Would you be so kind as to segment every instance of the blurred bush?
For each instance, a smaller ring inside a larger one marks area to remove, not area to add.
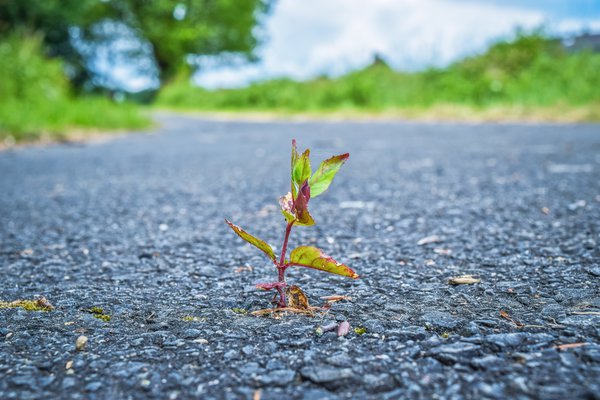
[[[251,84],[247,88],[210,91],[192,86],[187,82],[179,80],[161,90],[157,101],[159,105],[176,108],[216,110],[245,110],[316,111],[356,110],[382,111],[406,108],[425,108],[447,105],[467,106],[474,109],[482,109],[496,106],[535,107],[592,105],[596,111],[600,102],[600,53],[567,53],[560,41],[547,38],[538,33],[530,34],[518,34],[514,40],[494,44],[483,54],[465,59],[444,68],[433,68],[414,73],[405,73],[394,71],[381,60],[366,68],[335,79],[323,77],[305,82],[298,82],[288,79],[278,79]],[[594,118],[598,118],[599,112],[593,112]]]
[[[64,73],[61,62],[57,59],[47,59],[42,52],[42,40],[39,35],[29,36],[13,34],[0,41],[0,124],[0,139],[10,141],[33,140],[45,135],[54,137],[63,135],[66,130],[76,128],[96,128],[100,129],[129,128],[138,128],[148,125],[148,119],[141,115],[137,108],[128,104],[114,104],[110,99],[99,97],[74,97],[71,93],[69,83]]]

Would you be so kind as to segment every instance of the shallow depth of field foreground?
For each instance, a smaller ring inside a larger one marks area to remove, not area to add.
[[[0,398],[147,399],[282,399],[512,398],[589,399],[600,394],[600,184],[600,138],[597,125],[481,125],[400,123],[226,122],[162,115],[158,132],[117,137],[110,141],[17,148],[0,152],[0,301]],[[323,306],[323,296],[349,296],[314,316],[292,313],[258,317],[251,312],[269,307],[274,294],[257,290],[253,285],[276,275],[272,262],[232,233],[222,218],[229,217],[278,249],[285,224],[277,207],[277,196],[289,189],[289,150],[292,136],[318,160],[348,151],[352,156],[310,212],[320,224],[296,228],[289,245],[315,245],[361,275],[354,280],[307,269],[289,268],[286,279],[304,290],[312,306]],[[35,300],[42,295],[55,309],[33,312],[10,303],[16,300]],[[322,328],[346,321],[351,325],[346,336]]]

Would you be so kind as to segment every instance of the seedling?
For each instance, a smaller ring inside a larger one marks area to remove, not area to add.
[[[295,139],[292,143],[291,166],[291,191],[279,198],[279,204],[287,225],[285,231],[279,260],[271,246],[262,240],[248,233],[241,228],[226,219],[226,223],[233,229],[236,234],[265,253],[271,260],[278,270],[278,281],[256,284],[257,288],[264,290],[275,290],[279,293],[278,308],[286,308],[288,305],[286,301],[286,292],[295,287],[286,288],[285,271],[290,267],[294,266],[310,268],[356,279],[358,275],[349,267],[336,261],[314,246],[299,246],[290,252],[289,260],[286,256],[288,242],[293,226],[311,226],[316,223],[308,210],[308,204],[310,199],[318,196],[327,190],[337,172],[349,157],[348,153],[334,156],[322,162],[317,170],[313,174],[309,157],[310,150],[306,149],[302,154],[298,152]]]

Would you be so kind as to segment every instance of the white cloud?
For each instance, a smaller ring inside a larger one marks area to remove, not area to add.
[[[501,5],[487,2],[465,2],[441,0],[346,0],[278,0],[274,12],[267,21],[266,29],[269,38],[259,53],[263,60],[257,65],[213,68],[202,71],[195,77],[196,83],[208,87],[227,87],[242,85],[252,80],[281,76],[305,79],[321,74],[337,75],[367,65],[376,53],[381,54],[395,68],[412,70],[432,65],[442,66],[465,55],[481,51],[492,41],[510,35],[516,27],[533,28],[545,23],[562,32],[571,32],[585,28],[600,29],[600,19],[559,19],[540,9]]]

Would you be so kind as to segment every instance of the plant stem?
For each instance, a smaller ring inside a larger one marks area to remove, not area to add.
[[[279,265],[282,268],[285,262],[285,256],[287,248],[288,241],[291,230],[294,223],[294,221],[290,222],[287,223],[284,240],[282,246],[282,250],[280,258]],[[280,281],[282,281],[281,278],[280,276]]]
[[[287,249],[287,246],[291,230],[295,221],[292,221],[287,223],[284,240],[282,246],[282,250],[279,262],[277,266],[278,272],[278,282],[285,282],[285,269],[288,267],[285,264],[285,257]],[[277,287],[280,297],[278,307],[282,308],[287,306],[285,291],[282,287]]]

